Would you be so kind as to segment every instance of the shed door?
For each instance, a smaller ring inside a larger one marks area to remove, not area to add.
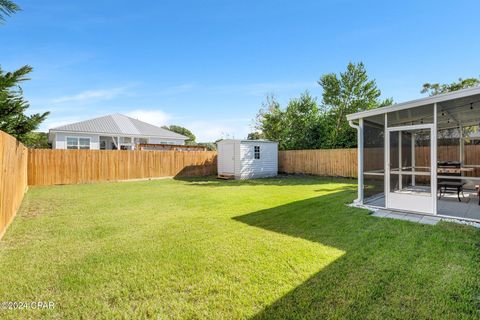
[[[227,173],[234,174],[235,161],[234,144],[227,143],[229,144],[223,144],[223,155],[224,163],[223,165],[224,173]]]

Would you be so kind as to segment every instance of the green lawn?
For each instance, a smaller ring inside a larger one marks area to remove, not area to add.
[[[379,319],[468,319],[480,317],[480,230],[452,223],[441,223],[435,226],[371,217],[367,211],[345,206],[356,197],[356,186],[353,180],[290,177],[279,179],[263,179],[251,181],[187,180],[165,180],[31,188],[26,196],[21,210],[0,243],[0,301],[53,301],[56,307],[51,310],[1,310],[0,319],[29,318],[87,319],[136,318],[194,318],[217,319],[243,318]]]

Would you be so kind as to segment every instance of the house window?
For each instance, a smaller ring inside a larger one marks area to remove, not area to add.
[[[90,149],[90,138],[71,137],[67,137],[67,149]]]
[[[260,159],[260,146],[254,146],[254,159]]]
[[[90,138],[79,138],[79,149],[90,149]]]
[[[100,140],[100,150],[106,150],[106,141],[104,140]]]

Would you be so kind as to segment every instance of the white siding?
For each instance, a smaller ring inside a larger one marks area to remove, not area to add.
[[[266,177],[276,176],[278,173],[278,144],[276,143],[248,141],[250,142],[242,142],[240,149],[241,162],[240,177],[242,179]],[[254,146],[260,146],[260,159],[254,159]]]
[[[99,148],[99,135],[90,134],[70,133],[58,133],[58,132],[54,134],[54,138],[52,142],[52,148],[55,149],[66,149],[66,137],[86,137],[90,138],[90,149],[94,150],[98,150]]]
[[[236,179],[244,179],[265,177],[276,176],[278,172],[278,144],[276,143],[260,141],[244,141],[227,139],[229,140],[221,140],[217,145],[218,153],[217,164],[218,174],[230,174],[234,173]],[[254,146],[260,146],[260,159],[254,159]],[[233,144],[234,155],[232,155],[231,148]],[[233,166],[234,170],[228,169],[232,167]]]
[[[75,133],[76,132],[69,133],[57,132],[53,133],[54,137],[52,140],[52,149],[66,149],[66,137],[86,137],[90,138],[90,149],[95,150],[100,149],[100,140],[106,140],[106,149],[108,150],[112,149],[112,137],[102,136],[97,134],[93,134]],[[149,138],[145,137],[149,143],[157,143],[155,144],[165,143],[181,145],[185,144],[185,140],[174,139]],[[117,139],[115,136],[115,140]]]

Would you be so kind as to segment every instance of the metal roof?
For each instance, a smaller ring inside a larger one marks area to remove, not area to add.
[[[377,115],[411,108],[428,105],[430,104],[439,103],[451,100],[458,99],[480,94],[480,86],[476,87],[470,88],[447,93],[419,99],[393,105],[365,111],[355,113],[347,115],[347,120],[354,120],[358,119]]]
[[[88,133],[131,136],[142,136],[186,140],[188,137],[138,120],[121,114],[113,114],[92,119],[57,127],[50,129],[50,132],[65,132]]]

